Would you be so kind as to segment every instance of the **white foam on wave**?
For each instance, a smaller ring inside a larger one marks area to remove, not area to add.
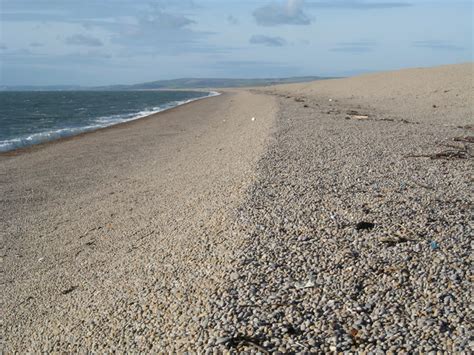
[[[81,133],[88,132],[118,124],[128,122],[139,119],[161,112],[189,103],[195,101],[215,96],[222,95],[219,92],[211,91],[208,95],[196,98],[186,100],[170,102],[161,106],[154,107],[150,110],[146,110],[131,114],[122,114],[100,117],[96,118],[93,123],[86,126],[78,127],[63,128],[50,131],[40,132],[26,136],[0,141],[0,152],[5,152],[33,145],[55,140],[76,135]]]

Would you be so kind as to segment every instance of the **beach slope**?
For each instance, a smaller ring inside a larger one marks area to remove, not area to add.
[[[226,290],[214,298],[215,307],[209,324],[216,334],[217,349],[324,353],[344,351],[357,352],[471,352],[472,313],[470,308],[472,291],[471,214],[472,209],[473,113],[473,63],[459,65],[372,74],[351,78],[265,88],[262,92],[277,97],[280,105],[274,138],[258,166],[257,179],[249,190],[233,226],[246,240]]]
[[[4,349],[9,352],[31,350],[39,351],[124,349],[148,351],[163,349],[179,349],[182,340],[188,344],[192,328],[198,330],[192,319],[207,310],[197,302],[221,280],[235,242],[226,232],[229,211],[237,207],[254,176],[254,167],[262,152],[276,113],[275,98],[246,92],[229,92],[219,96],[192,103],[136,121],[72,138],[0,156],[0,228],[2,240],[2,301]]]
[[[0,176],[3,288],[2,298],[4,347],[7,351],[43,350],[47,351],[108,350],[155,352],[215,351],[298,352],[376,351],[381,352],[472,352],[471,271],[472,209],[473,63],[432,68],[421,68],[310,83],[227,91],[223,96],[206,99],[135,122],[0,157]]]

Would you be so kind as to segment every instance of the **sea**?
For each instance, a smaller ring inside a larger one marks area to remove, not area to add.
[[[0,152],[5,152],[94,130],[134,120],[184,104],[196,100],[218,95],[218,92],[188,91],[60,91],[10,92],[0,92]]]

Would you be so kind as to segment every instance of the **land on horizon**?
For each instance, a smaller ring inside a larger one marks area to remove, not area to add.
[[[233,78],[184,78],[168,80],[161,80],[136,84],[124,85],[116,84],[118,85],[96,86],[87,87],[76,85],[62,85],[30,86],[26,85],[18,86],[0,86],[0,91],[60,91],[83,90],[100,90],[104,91],[109,90],[113,91],[120,90],[126,91],[131,90],[178,89],[195,89],[251,87],[295,83],[309,82],[318,80],[333,79],[333,77],[308,76],[302,77],[274,78],[239,79]]]

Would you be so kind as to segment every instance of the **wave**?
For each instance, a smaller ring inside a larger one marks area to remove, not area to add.
[[[53,130],[35,133],[26,136],[0,141],[0,152],[6,152],[33,145],[47,142],[80,134],[81,133],[88,132],[118,124],[128,122],[139,119],[161,112],[189,103],[195,101],[215,96],[222,95],[218,92],[212,91],[205,96],[186,100],[174,101],[150,109],[128,114],[121,114],[99,117],[95,118],[91,124],[79,127],[66,127]]]

